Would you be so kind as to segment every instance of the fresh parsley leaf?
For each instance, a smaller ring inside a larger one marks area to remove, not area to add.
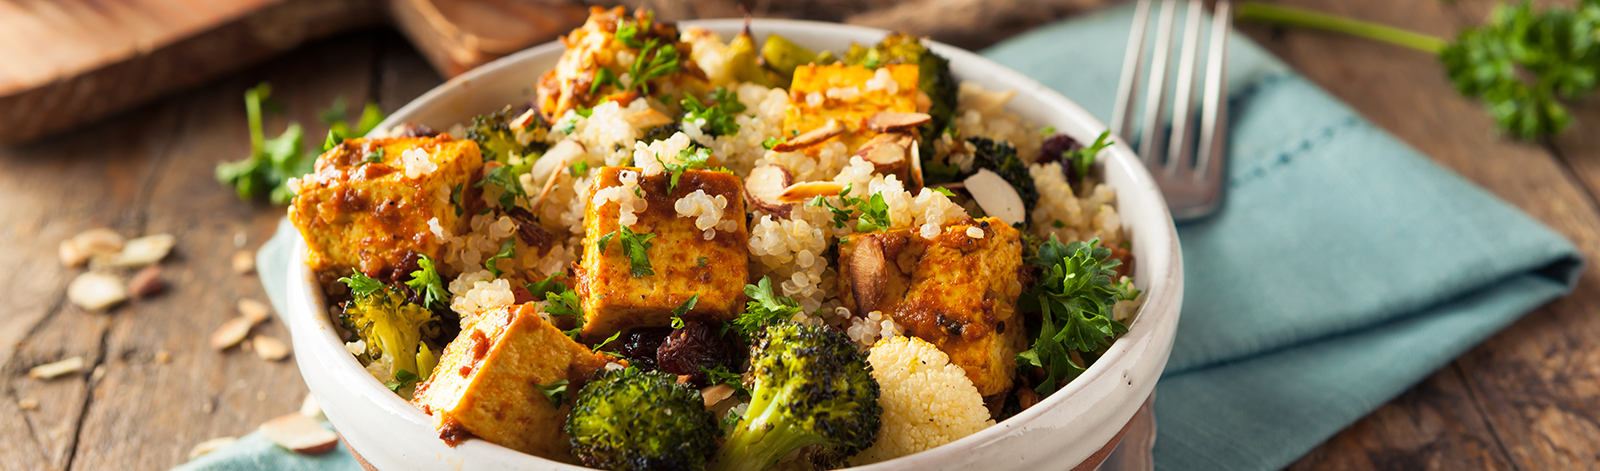
[[[672,314],[674,321],[674,328],[681,328],[682,322],[681,317],[688,313],[687,312],[695,307],[698,301],[698,294],[694,294],[691,298],[672,310]]]
[[[214,173],[219,182],[234,188],[241,199],[249,200],[261,195],[266,195],[272,204],[286,204],[296,196],[287,186],[288,181],[312,172],[316,157],[307,155],[302,150],[304,131],[298,123],[291,122],[280,136],[272,139],[265,138],[262,126],[262,111],[271,92],[270,84],[262,83],[245,92],[246,111],[251,145],[249,156],[239,161],[219,163]]]
[[[749,397],[750,393],[743,383],[743,378],[740,374],[729,371],[725,365],[717,365],[713,367],[700,366],[700,369],[706,373],[711,384],[726,384],[733,387],[738,395],[745,397]]]
[[[454,208],[457,216],[460,217],[464,212],[463,199],[462,194],[464,189],[465,183],[462,183],[455,186],[452,190],[450,198],[450,202]]]
[[[548,385],[534,385],[535,388],[542,392],[553,405],[559,408],[565,401],[568,392],[569,380],[563,379]]]
[[[385,155],[385,149],[380,147],[375,151],[367,153],[362,160],[367,163],[382,163]]]
[[[739,114],[747,109],[738,99],[737,95],[724,88],[718,87],[708,97],[712,103],[708,106],[691,95],[686,95],[680,102],[685,111],[684,122],[704,121],[700,126],[705,133],[711,136],[724,136],[737,135],[739,128],[736,118]]]
[[[621,331],[614,333],[609,337],[603,341],[595,345],[591,350],[595,352],[601,352],[603,347],[620,338]],[[614,354],[614,356],[620,356],[615,354]]]
[[[354,298],[362,299],[370,296],[378,292],[386,289],[385,285],[377,280],[366,276],[358,271],[349,276],[340,278],[337,280],[344,283],[350,288]]]
[[[701,147],[692,147],[681,150],[678,157],[678,162],[667,162],[661,161],[659,156],[656,157],[657,161],[663,165],[665,171],[670,174],[669,187],[669,192],[674,191],[682,174],[689,170],[707,168],[711,154],[708,149]]]
[[[582,177],[587,173],[590,167],[589,163],[585,160],[580,158],[580,159],[573,163],[570,168],[572,177]]]
[[[578,318],[578,327],[581,328],[584,322],[584,317],[581,306],[581,301],[578,299],[575,291],[568,290],[560,292],[550,291],[544,294],[544,299],[550,303],[546,308],[546,312],[553,316],[566,316]]]
[[[708,257],[707,257],[702,256],[697,258],[697,266],[701,267],[705,267],[706,266],[708,261]]]
[[[947,188],[940,186],[942,187],[932,187],[933,191],[948,197],[954,197],[955,193]]]
[[[658,39],[650,38],[643,46],[634,63],[630,66],[629,75],[631,81],[629,85],[629,90],[638,90],[642,93],[648,93],[648,81],[674,73],[680,70],[680,60],[679,53],[672,43],[661,44]]]
[[[861,211],[862,215],[857,224],[856,232],[871,232],[891,227],[891,222],[886,202],[881,193],[876,193],[863,203],[858,199],[857,209]]]
[[[1033,263],[1043,268],[1040,279],[1019,301],[1023,309],[1041,312],[1042,323],[1040,331],[1029,350],[1019,353],[1017,358],[1020,363],[1041,367],[1046,371],[1047,379],[1035,388],[1041,394],[1048,394],[1054,391],[1058,382],[1076,377],[1087,367],[1077,353],[1097,353],[1108,347],[1113,339],[1127,332],[1126,326],[1112,319],[1112,309],[1117,301],[1136,298],[1139,292],[1126,283],[1114,283],[1115,269],[1121,260],[1109,259],[1112,250],[1098,246],[1098,239],[1087,242],[1078,241],[1063,245],[1053,237],[1040,246]]]
[[[437,304],[447,308],[450,297],[441,276],[436,272],[434,260],[424,255],[417,262],[420,269],[411,273],[412,279],[405,284],[422,295],[423,307],[431,307]]]
[[[585,118],[592,116],[593,109],[586,107],[579,107],[574,110],[576,114]]]
[[[1040,130],[1039,133],[1041,137],[1048,137],[1056,133],[1056,129],[1054,126],[1047,126]]]
[[[550,275],[543,280],[538,282],[525,284],[525,287],[530,294],[536,298],[544,298],[546,294],[552,292],[559,294],[565,292],[569,289],[565,284],[557,279],[557,275]]]
[[[528,197],[520,182],[520,175],[531,172],[531,162],[520,165],[504,165],[495,167],[486,174],[484,178],[473,185],[474,188],[481,188],[489,183],[493,183],[504,190],[499,197],[497,202],[504,209],[509,210],[515,206],[517,197]]]
[[[771,150],[777,145],[787,141],[783,138],[775,137],[770,137],[762,142],[762,146],[767,150]]]
[[[385,382],[385,386],[394,393],[419,381],[419,376],[405,369],[399,369],[395,374],[393,380]]]
[[[505,259],[513,257],[515,253],[515,237],[508,239],[503,243],[498,252],[485,261],[485,267],[497,278],[501,276],[503,272],[497,265],[497,261],[501,259]]]
[[[1062,153],[1062,161],[1074,166],[1076,174],[1080,178],[1089,175],[1089,171],[1100,152],[1111,145],[1109,131],[1103,131],[1090,146],[1066,151]]]
[[[744,292],[750,300],[747,304],[745,313],[732,321],[733,327],[742,334],[747,336],[755,333],[771,321],[789,319],[803,310],[798,303],[788,297],[779,297],[774,293],[770,277],[765,276],[755,285],[745,285]]]
[[[596,74],[588,92],[591,96],[596,94],[601,86],[608,85],[622,89],[622,85],[612,71],[608,68],[604,67],[600,67]]]

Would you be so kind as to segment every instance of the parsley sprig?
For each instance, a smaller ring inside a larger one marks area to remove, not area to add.
[[[515,256],[515,244],[516,238],[513,237],[506,240],[499,249],[498,252],[485,261],[485,268],[491,272],[491,274],[497,278],[501,276],[505,271],[498,267],[498,260],[511,258]]]
[[[833,216],[833,222],[836,228],[841,228],[845,227],[849,219],[856,216],[855,212],[860,211],[860,216],[857,221],[856,232],[871,232],[889,228],[892,224],[887,204],[881,193],[876,193],[866,198],[852,197],[847,195],[853,192],[853,184],[847,184],[839,194],[840,203],[837,207],[825,197],[820,195],[815,197],[809,202],[808,206],[823,207],[829,210]]]
[[[562,332],[576,341],[585,323],[585,317],[582,310],[581,303],[575,292],[563,283],[556,279],[556,275],[551,275],[544,280],[523,285],[535,299],[543,299],[549,303],[544,307],[544,311],[552,316],[558,316],[571,317],[575,319],[575,327]]]
[[[778,296],[774,293],[770,277],[765,276],[755,285],[745,285],[744,292],[751,300],[747,303],[745,313],[730,322],[739,333],[747,336],[752,335],[771,321],[789,319],[802,310],[801,306],[791,298]]]
[[[651,276],[655,275],[647,252],[654,244],[648,240],[655,237],[655,234],[640,234],[633,232],[628,226],[622,226],[618,230],[601,236],[598,242],[598,248],[602,254],[606,251],[609,244],[614,238],[620,240],[622,252],[629,259],[631,267],[631,273],[633,277]]]
[[[290,122],[281,135],[267,140],[263,131],[263,112],[270,108],[271,85],[264,82],[247,90],[244,95],[250,140],[250,155],[242,160],[217,164],[215,175],[219,182],[234,188],[241,199],[249,200],[265,194],[272,204],[287,204],[296,196],[287,186],[288,179],[306,175],[313,170],[316,156],[303,152],[304,130],[298,122]],[[332,108],[321,111],[321,119],[330,125],[330,132],[321,149],[325,152],[347,139],[364,135],[384,119],[384,115],[376,104],[370,103],[365,107],[357,125],[353,127],[344,122],[344,101],[341,96],[335,100]],[[365,162],[372,162],[372,156],[362,156]],[[383,154],[379,153],[376,157],[381,160]]]
[[[670,174],[669,185],[669,193],[674,191],[683,173],[689,170],[708,168],[711,154],[708,149],[701,147],[690,147],[680,151],[676,162],[668,162],[660,160],[659,154],[656,158],[658,163],[662,164],[665,171]]]
[[[405,283],[411,288],[419,292],[422,296],[423,306],[431,308],[435,306],[448,307],[449,296],[442,278],[436,270],[434,260],[424,255],[418,261],[419,270],[414,271],[409,275],[413,278]]]
[[[1059,381],[1073,379],[1089,366],[1081,361],[1081,354],[1102,352],[1115,337],[1127,332],[1127,327],[1112,318],[1112,308],[1118,301],[1136,298],[1139,293],[1128,281],[1114,282],[1115,268],[1121,264],[1120,260],[1109,258],[1112,250],[1098,246],[1098,239],[1087,242],[1077,241],[1063,245],[1053,237],[1041,245],[1033,262],[1043,268],[1041,279],[1018,301],[1023,311],[1041,311],[1042,326],[1031,348],[1017,355],[1018,364],[1041,367],[1046,371],[1047,379],[1035,388],[1041,395],[1054,392]]]
[[[1600,41],[1595,32],[1600,24],[1600,0],[1581,0],[1572,10],[1558,7],[1537,12],[1527,0],[1513,5],[1498,4],[1483,25],[1461,31],[1453,42],[1401,29],[1304,9],[1248,2],[1238,5],[1236,17],[1239,21],[1307,27],[1345,33],[1407,47],[1437,55],[1460,95],[1482,100],[1500,129],[1519,139],[1534,140],[1556,135],[1570,126],[1572,118],[1563,101],[1576,101],[1593,92],[1600,81]]]
[[[685,111],[684,122],[704,121],[700,128],[711,137],[737,135],[740,127],[737,123],[737,116],[748,108],[738,100],[737,94],[719,86],[709,95],[710,104],[705,104],[692,95],[686,95],[680,102]]]

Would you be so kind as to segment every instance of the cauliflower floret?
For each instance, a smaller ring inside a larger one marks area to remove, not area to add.
[[[883,461],[927,450],[962,438],[994,424],[980,394],[962,368],[949,362],[949,357],[929,342],[915,337],[897,336],[881,340],[872,347],[868,356],[873,375],[880,385],[879,404],[883,408],[881,429],[874,444],[850,460],[853,464],[864,464]]]

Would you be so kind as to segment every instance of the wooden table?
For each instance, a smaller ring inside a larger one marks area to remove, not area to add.
[[[392,111],[442,80],[401,37],[386,31],[362,31],[303,47],[286,56],[66,135],[0,151],[0,360],[0,469],[162,469],[184,462],[191,446],[212,437],[244,435],[265,420],[297,409],[306,390],[292,361],[268,362],[236,349],[219,353],[205,345],[210,332],[236,314],[233,307],[240,297],[265,299],[256,276],[233,274],[228,260],[235,251],[256,249],[270,234],[283,209],[242,202],[212,178],[216,162],[241,158],[248,151],[241,92],[262,80],[270,81],[289,114],[268,119],[269,134],[278,132],[290,118],[305,124],[314,140],[325,132],[315,113],[341,94],[353,103],[369,98]],[[1592,264],[1572,295],[1544,306],[1333,438],[1290,467],[1297,469],[1568,469],[1593,467],[1600,456],[1600,295]],[[1244,26],[1245,31],[1387,131],[1552,226],[1575,242],[1592,261],[1600,259],[1600,103],[1578,108],[1579,127],[1547,145],[1521,144],[1494,137],[1493,124],[1477,104],[1457,96],[1433,59],[1413,51],[1335,35]],[[65,285],[81,270],[64,268],[56,260],[57,243],[83,230],[103,225],[129,235],[170,232],[179,239],[174,254],[163,263],[168,292],[102,313],[87,313],[65,301]],[[1446,36],[1485,17],[1489,1],[1294,0],[1289,2]],[[81,355],[93,366],[83,373],[45,382],[25,376],[34,365]],[[702,0],[699,10],[659,1],[666,17],[724,16],[728,2]],[[972,48],[1000,39],[992,32],[955,29],[930,31]],[[838,12],[800,8],[772,14],[840,19]],[[1068,14],[1075,2],[1047,2],[1047,12],[1033,21]],[[281,323],[271,321],[256,328],[255,334],[288,338]]]

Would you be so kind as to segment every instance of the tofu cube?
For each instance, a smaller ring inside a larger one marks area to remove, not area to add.
[[[946,226],[938,237],[928,240],[910,230],[852,234],[841,240],[839,289],[842,303],[858,315],[879,310],[895,321],[905,332],[934,344],[951,357],[951,362],[962,367],[984,397],[1009,391],[1014,381],[1016,353],[1026,348],[1026,328],[1016,304],[1023,288],[1017,274],[1023,263],[1020,232],[992,217]],[[981,231],[982,238],[971,237]]]
[[[878,133],[865,127],[865,119],[881,111],[917,112],[919,68],[916,64],[885,65],[877,69],[839,64],[825,65],[804,65],[796,68],[791,88],[790,104],[787,108],[783,128],[786,136],[810,131],[821,127],[830,119],[834,119],[846,128],[844,133],[837,137],[853,153]],[[813,153],[821,146],[812,146],[807,151]],[[878,78],[882,70],[889,80]]]
[[[640,327],[670,326],[671,311],[698,294],[697,304],[683,316],[686,320],[719,321],[734,319],[742,310],[748,274],[748,242],[742,180],[726,172],[694,170],[683,172],[674,191],[668,191],[670,176],[665,173],[645,178],[637,168],[603,167],[589,191],[584,223],[583,256],[577,271],[577,290],[587,317],[582,336],[588,341],[600,341],[617,332]],[[628,243],[621,234],[621,205],[643,201],[646,207],[627,216],[637,220],[627,228],[640,236],[650,236],[645,254],[651,274],[638,270],[626,252]],[[679,202],[700,192],[711,199],[721,198],[725,203],[719,220],[707,230],[696,225],[699,218],[680,214]],[[600,241],[611,234],[602,252]],[[637,186],[625,185],[623,181],[637,181]]]
[[[570,409],[569,405],[556,406],[537,386],[568,380],[570,393],[575,393],[593,372],[604,367],[608,359],[575,342],[540,316],[532,303],[511,306],[488,312],[447,346],[433,374],[417,388],[412,403],[436,419],[442,437],[449,441],[472,435],[521,452],[559,461],[571,461],[569,438],[562,428]]]
[[[389,279],[389,271],[400,269],[410,253],[439,259],[445,242],[430,229],[430,220],[454,234],[464,234],[466,219],[459,215],[450,197],[457,188],[470,189],[483,164],[476,143],[444,136],[434,137],[368,139],[350,139],[317,158],[315,171],[300,180],[296,198],[288,210],[290,219],[304,236],[310,252],[308,261],[315,270],[354,268],[369,276]]]

